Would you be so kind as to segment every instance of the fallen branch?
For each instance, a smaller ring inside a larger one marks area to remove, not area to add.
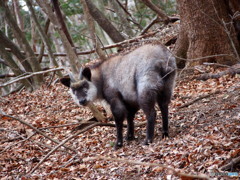
[[[231,162],[229,162],[229,163],[225,165],[220,168],[222,171],[226,171],[230,170],[236,165],[240,163],[240,156],[238,157],[237,157],[231,160]]]
[[[196,78],[198,80],[204,80],[204,81],[208,79],[216,79],[228,74],[232,76],[234,76],[236,74],[240,74],[240,65],[238,64],[236,65],[235,65],[231,67],[224,71],[217,73],[214,74],[210,73],[204,74]]]
[[[81,123],[75,128],[71,131],[74,131],[81,130],[97,122],[95,121],[93,121],[89,120],[91,121],[86,121]],[[97,126],[115,127],[117,126],[113,123],[102,123]],[[134,125],[135,127],[139,127],[143,125],[146,125],[146,122],[142,122]],[[123,124],[123,127],[126,128],[127,128],[127,124]]]
[[[184,104],[179,107],[178,108],[178,109],[182,108],[187,107],[190,105],[191,105],[196,102],[202,99],[210,97],[212,95],[220,93],[221,92],[217,90],[217,91],[211,93],[206,95],[203,95],[189,102]]]
[[[102,156],[95,156],[97,157],[93,157],[85,158],[83,160],[84,162],[100,160],[111,161],[121,162],[124,163],[138,165],[154,167],[159,167],[163,169],[169,170],[170,171],[174,174],[180,176],[181,178],[196,179],[210,179],[207,175],[203,174],[198,175],[186,174],[179,171],[173,168],[169,167],[168,166],[156,163],[150,163],[138,161],[131,160],[118,158],[113,158]]]
[[[101,124],[105,124],[103,123],[95,123],[91,125],[78,132],[71,136],[67,138],[59,144],[46,155],[32,170],[28,173],[29,175],[33,173],[47,158],[59,148],[59,147],[64,146],[65,143],[74,138],[80,134],[92,128],[100,125]]]
[[[0,87],[4,87],[14,83],[22,80],[25,79],[29,78],[36,75],[43,74],[51,72],[60,71],[65,69],[61,67],[57,67],[59,68],[50,69],[45,71],[42,71],[31,73],[28,75],[15,79],[12,80],[8,82],[1,84],[0,83]]]
[[[106,126],[115,127],[115,124],[107,123],[93,122],[95,123],[90,124],[90,125],[85,127],[80,131],[69,137],[63,141],[59,144],[53,149],[38,163],[28,174],[32,174],[46,159],[60,147],[64,145],[65,143],[74,138],[80,134],[85,132],[94,127],[99,126]],[[139,126],[147,123],[140,123],[138,126]],[[125,127],[127,127],[126,124]]]
[[[38,133],[45,137],[46,138],[57,144],[61,144],[60,142],[51,138],[41,131],[25,121],[13,116],[8,115],[1,111],[0,112],[1,115],[2,113],[3,117],[7,117],[13,119],[14,119],[25,125],[34,130]],[[76,150],[70,147],[68,147],[64,145],[63,145],[64,147],[74,152],[76,152]]]

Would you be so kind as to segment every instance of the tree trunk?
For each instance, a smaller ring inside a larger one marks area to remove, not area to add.
[[[224,0],[177,0],[181,21],[181,28],[180,32],[175,49],[175,54],[180,57],[185,58],[185,54],[188,59],[193,59],[211,56],[197,61],[195,60],[190,60],[190,66],[200,64],[204,62],[216,62],[221,64],[232,65],[239,61],[239,41],[238,43],[236,32],[233,26],[228,9],[229,9],[228,3]],[[177,59],[178,66],[182,60]]]
[[[27,58],[28,61],[31,66],[32,70],[35,72],[41,71],[40,63],[38,62],[36,57],[34,53],[25,36],[18,26],[11,13],[7,5],[4,1],[0,1],[0,6],[3,14],[9,26],[10,26],[13,33],[18,42],[18,44],[21,44],[26,54]],[[38,75],[34,77],[33,76],[34,82],[33,81],[34,88],[38,88],[41,84],[43,81],[43,75]]]
[[[8,66],[11,67],[12,70],[16,76],[23,74],[22,70],[18,67],[17,63],[16,63],[5,49],[5,48],[2,44],[1,42],[0,44],[0,54],[4,59]],[[24,80],[22,80],[23,85],[24,84],[27,89],[32,90],[32,88],[30,82],[26,79]]]
[[[112,7],[117,15],[117,16],[119,19],[123,29],[124,29],[124,31],[127,35],[130,38],[134,36],[134,34],[130,26],[131,26],[129,22],[127,20],[127,16],[126,16],[124,11],[121,8],[116,0],[110,0],[110,3]]]
[[[25,70],[25,71],[32,72],[32,69],[30,65],[26,59],[25,55],[22,54],[20,50],[15,43],[13,43],[10,39],[6,37],[4,33],[0,30],[0,44],[2,44],[2,47],[7,48],[9,48],[11,51],[13,53],[23,66]]]
[[[105,54],[103,50],[101,49],[101,45],[99,41],[96,36],[95,29],[94,21],[93,20],[91,15],[90,15],[88,7],[85,0],[81,0],[81,2],[83,6],[83,8],[85,19],[87,23],[89,31],[91,38],[92,41],[97,53],[102,61],[105,61],[107,59]]]
[[[125,40],[125,39],[120,33],[111,23],[97,7],[93,4],[91,0],[86,0],[87,6],[88,4],[89,11],[91,15],[94,19],[104,30],[115,43],[120,42]]]
[[[58,64],[53,54],[53,52],[51,47],[51,43],[49,39],[44,31],[41,26],[38,20],[34,10],[32,6],[32,4],[30,0],[26,0],[26,2],[31,14],[31,16],[37,28],[42,39],[44,43],[47,48],[49,58],[52,66],[57,67],[58,67]],[[61,77],[62,77],[62,73],[61,72],[57,72],[58,76]]]

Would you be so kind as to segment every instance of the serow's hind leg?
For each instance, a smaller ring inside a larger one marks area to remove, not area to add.
[[[162,95],[158,97],[158,104],[161,111],[162,117],[162,138],[168,137],[169,135],[168,129],[169,125],[167,124],[169,124],[168,115],[169,114],[168,109],[169,104],[171,96],[169,94],[169,96],[165,94],[162,94]]]
[[[136,111],[134,110],[130,110],[132,111],[128,111],[127,120],[128,125],[127,126],[127,131],[126,140],[129,141],[133,140],[135,139],[134,132],[134,118]]]
[[[156,116],[156,112],[154,108],[156,96],[155,92],[153,92],[150,90],[147,91],[141,94],[140,98],[139,96],[139,101],[140,105],[146,116],[147,122],[147,127],[146,138],[144,142],[145,145],[149,145],[148,144],[153,142],[154,135],[154,131]]]

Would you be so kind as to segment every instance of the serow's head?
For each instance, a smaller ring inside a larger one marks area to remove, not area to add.
[[[66,86],[70,88],[70,91],[69,91],[74,101],[79,105],[85,106],[90,102],[94,101],[96,99],[97,95],[97,89],[95,85],[91,82],[91,70],[87,67],[82,70],[83,69],[81,69],[78,77],[73,77],[75,76],[71,73],[69,73],[69,77],[63,78],[60,79],[61,83]]]

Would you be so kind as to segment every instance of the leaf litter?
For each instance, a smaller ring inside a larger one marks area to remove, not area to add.
[[[240,79],[239,75],[232,76],[226,75],[217,79],[210,79],[203,81],[194,79],[200,73],[196,71],[191,74],[181,75],[177,81],[173,99],[170,106],[170,138],[161,140],[161,114],[158,108],[154,142],[147,147],[142,144],[145,137],[146,126],[135,127],[136,141],[124,142],[124,147],[116,151],[113,150],[116,131],[114,127],[95,127],[69,141],[66,145],[75,149],[77,154],[64,148],[60,148],[54,153],[33,173],[28,176],[25,175],[40,162],[44,157],[56,144],[35,132],[31,129],[10,118],[1,117],[0,126],[0,179],[7,179],[181,179],[171,172],[160,167],[154,167],[130,164],[121,162],[98,160],[86,162],[82,159],[99,155],[114,158],[118,158],[149,163],[156,163],[168,166],[185,173],[196,174],[202,173],[209,175],[213,172],[219,172],[221,167],[240,155]],[[49,87],[45,84],[39,89],[32,93],[24,91],[7,96],[0,103],[1,108],[6,114],[17,117],[28,122],[37,128],[45,128],[41,130],[52,138],[60,142],[72,135],[72,131],[80,121],[92,118],[91,112],[86,107],[79,107],[73,103],[65,87],[58,83]],[[178,107],[208,93],[214,93],[210,96],[199,100],[184,108]],[[135,123],[147,121],[140,110],[135,117]],[[214,69],[203,65],[202,69],[207,68],[211,73],[220,71],[224,68]],[[239,172],[240,168],[238,163],[230,172]],[[237,179],[223,176],[212,178],[225,179]],[[214,94],[215,91],[221,92]]]

